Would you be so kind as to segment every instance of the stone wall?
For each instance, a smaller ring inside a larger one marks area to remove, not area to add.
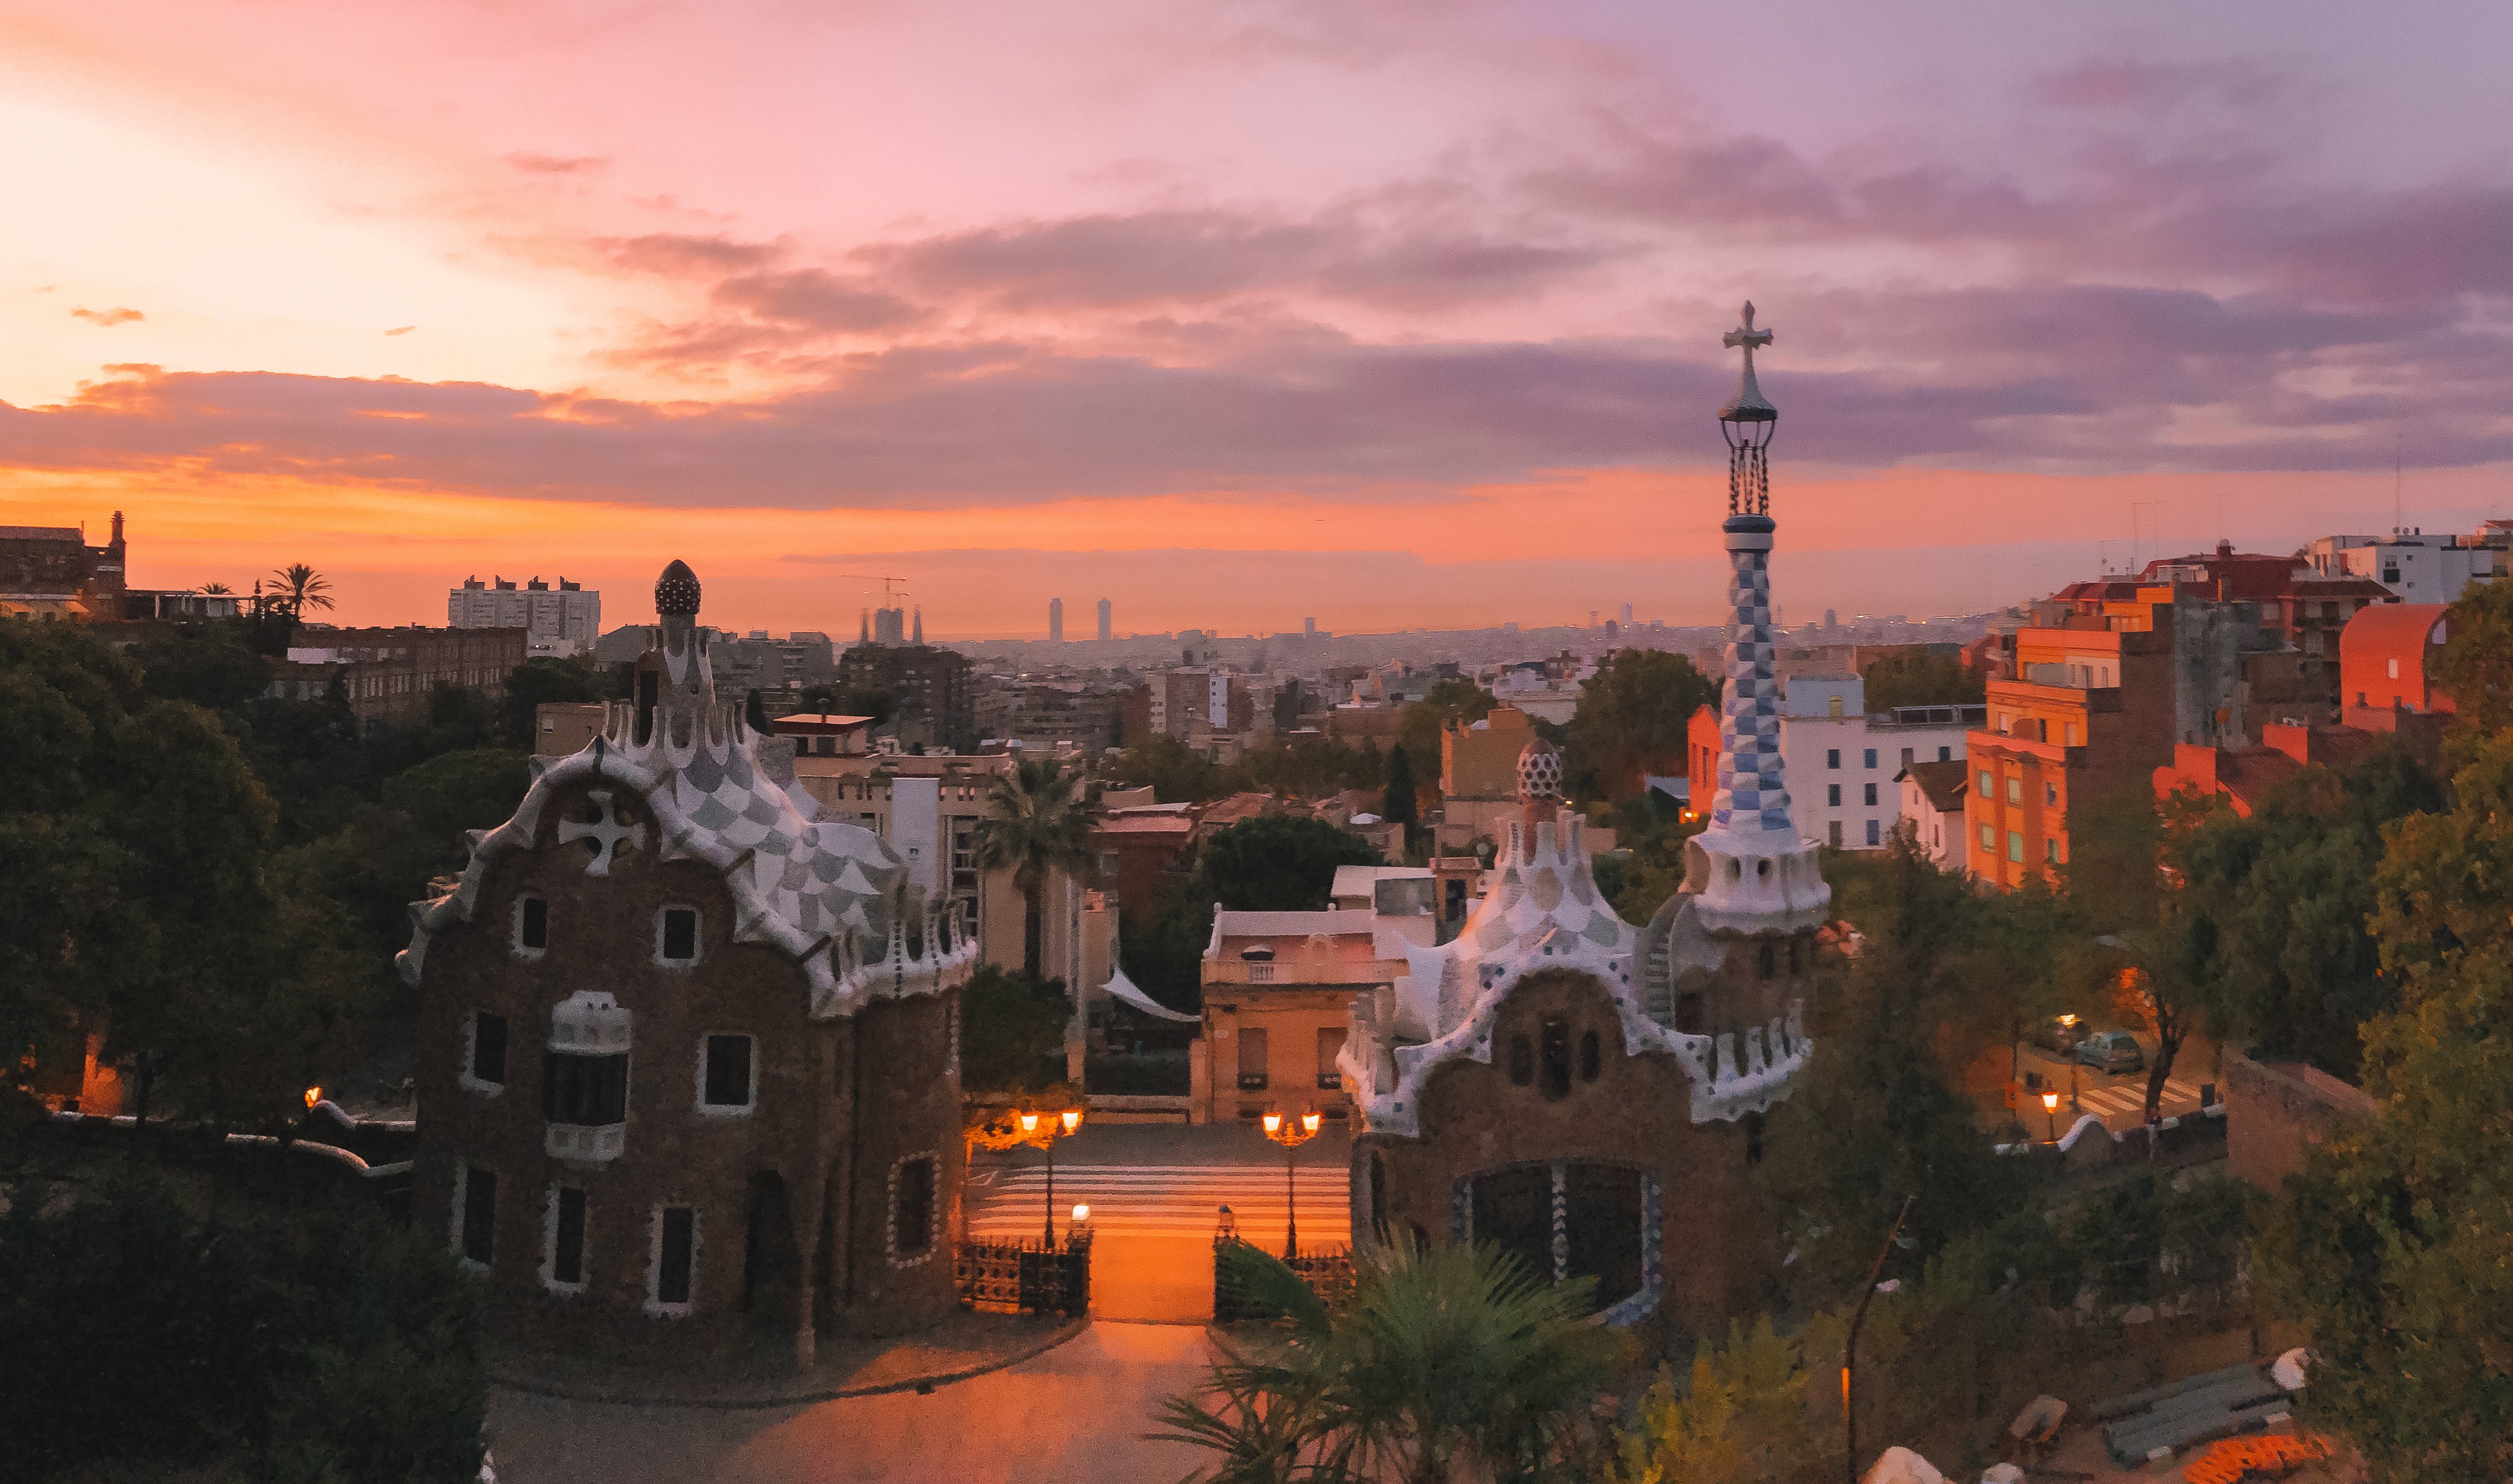
[[[2343,1118],[2372,1118],[2380,1106],[2370,1094],[2317,1069],[2296,1062],[2257,1061],[2228,1046],[2223,1057],[2224,1099],[2228,1110],[2228,1155],[2233,1173],[2267,1191],[2276,1191],[2287,1176],[2301,1170],[2310,1147],[2321,1142],[2334,1123]]]
[[[1771,1131],[1756,1134],[1747,1120],[1693,1123],[1691,1080],[1673,1055],[1655,1051],[1627,1057],[1617,1008],[1605,987],[1582,973],[1556,971],[1530,976],[1512,990],[1495,1020],[1493,1063],[1459,1059],[1435,1072],[1424,1087],[1419,1139],[1368,1133],[1354,1144],[1355,1239],[1370,1240],[1375,1229],[1447,1241],[1455,1230],[1460,1183],[1506,1167],[1561,1161],[1628,1166],[1654,1176],[1658,1190],[1660,1302],[1634,1329],[1653,1348],[1682,1349],[1692,1336],[1722,1329],[1730,1316],[1765,1308],[1781,1255],[1776,1216],[1758,1158]],[[1511,1076],[1509,1046],[1518,1036],[1536,1041],[1546,1019],[1568,1022],[1573,1067],[1567,1095],[1548,1098],[1541,1071],[1526,1085]],[[1599,1042],[1595,1078],[1584,1076],[1582,1038],[1593,1032]],[[1792,1113],[1784,1103],[1768,1116],[1775,1124]]]

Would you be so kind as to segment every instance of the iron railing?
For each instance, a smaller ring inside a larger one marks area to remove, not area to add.
[[[1079,1317],[1088,1311],[1090,1293],[1090,1234],[1086,1231],[1052,1244],[1036,1239],[964,1239],[957,1248],[954,1276],[961,1305],[978,1311],[1043,1313]]]
[[[1300,1250],[1287,1264],[1312,1290],[1331,1312],[1350,1306],[1356,1289],[1356,1269],[1348,1246]],[[1271,1321],[1283,1315],[1256,1300],[1228,1277],[1221,1256],[1225,1244],[1245,1242],[1234,1235],[1215,1239],[1215,1323],[1219,1324]]]

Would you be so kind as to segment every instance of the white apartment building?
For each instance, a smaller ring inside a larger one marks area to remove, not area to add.
[[[2418,528],[2382,535],[2334,535],[2317,539],[2306,548],[2305,562],[2324,577],[2359,577],[2380,582],[2404,603],[2447,604],[2456,601],[2472,582],[2489,582],[2508,573],[2508,544],[2513,544],[2513,531],[2503,522],[2491,522],[2471,535],[2426,535]]]
[[[521,628],[527,631],[527,654],[534,656],[568,656],[592,650],[600,637],[600,594],[560,577],[555,588],[536,576],[520,589],[514,581],[497,577],[485,584],[474,575],[449,592],[448,626],[455,628]]]
[[[1807,676],[1786,678],[1781,708],[1781,743],[1793,805],[1806,838],[1840,849],[1880,849],[1903,814],[1903,792],[1896,777],[1912,764],[1964,759],[1966,729],[1986,724],[1983,706],[1906,707],[1871,716],[1866,709],[1863,681],[1855,676]]]

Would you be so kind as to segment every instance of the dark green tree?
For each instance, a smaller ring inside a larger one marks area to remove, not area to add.
[[[1902,706],[1978,705],[1985,700],[1985,678],[1954,656],[1933,654],[1921,649],[1911,649],[1886,655],[1861,669],[1866,707],[1876,713]]]
[[[1630,648],[1616,652],[1582,686],[1581,697],[1569,727],[1565,761],[1567,790],[1574,798],[1622,801],[1640,794],[1644,774],[1684,772],[1689,722],[1695,709],[1719,703],[1719,686],[1695,669],[1689,658],[1659,650]]]
[[[2442,784],[2409,747],[2395,743],[2341,770],[2313,765],[2270,790],[2245,818],[2222,806],[2209,811],[2188,832],[2179,849],[2182,908],[2206,923],[2209,952],[2198,986],[2212,1032],[2254,1043],[2263,1052],[2303,1058],[2352,1080],[2361,1056],[2361,1024],[2397,1005],[2397,982],[2381,974],[2378,945],[2366,929],[2375,906],[2375,877],[2384,852],[2384,828],[2408,816],[2445,807]]]
[[[12,1276],[0,1303],[0,1434],[7,1437],[13,1477],[159,1477],[196,1467],[281,1484],[469,1484],[479,1470],[487,1377],[479,1354],[476,1288],[445,1252],[358,1205],[320,1203],[283,1218],[234,1209],[201,1221],[162,1188],[127,1185],[82,1195],[57,1214],[36,1214],[47,1202],[20,1199],[0,1222],[0,1269]]]
[[[962,1086],[972,1093],[1012,1093],[1037,1091],[1061,1078],[1060,1065],[1053,1077],[1046,1071],[1062,1050],[1072,1006],[1060,981],[1038,982],[1007,972],[995,964],[984,964],[976,969],[962,992]]]
[[[1216,831],[1203,844],[1197,869],[1221,908],[1236,911],[1319,910],[1327,906],[1336,867],[1342,865],[1382,865],[1384,859],[1367,841],[1326,821],[1290,815],[1259,815]]]
[[[1942,1047],[1939,1029],[1960,1010],[1972,988],[1966,959],[1972,897],[1964,879],[1939,870],[1899,831],[1880,859],[1881,879],[1859,926],[1866,942],[1855,958],[1827,957],[1821,965],[1815,1053],[1795,1094],[1772,1115],[1774,1184],[1786,1205],[1807,1279],[1821,1299],[1855,1286],[1906,1196],[1915,1196],[1904,1228],[1926,1254],[2018,1206],[2025,1177],[2016,1162],[1997,1155],[1975,1122],[1972,1102],[1953,1085],[1971,1049]]]
[[[2343,1432],[2365,1458],[2377,1484],[2437,1484],[2513,1475],[2513,1359],[2507,1359],[2505,1315],[2513,1309],[2513,729],[2464,735],[2451,811],[2412,816],[2395,826],[2379,876],[2374,922],[2384,975],[2401,979],[2401,1006],[2365,1026],[2364,1085],[2381,1104],[2376,1118],[2328,1135],[2287,1188],[2256,1253],[2262,1288],[2311,1334],[2315,1356],[2301,1413],[2307,1422]]]
[[[1123,788],[1151,787],[1159,802],[1196,802],[1218,797],[1224,792],[1221,769],[1207,757],[1172,735],[1156,733],[1131,743],[1104,766],[1109,785]]]
[[[2473,585],[2446,611],[2446,647],[2435,669],[2438,685],[2452,698],[2459,717],[2480,735],[2492,735],[2513,725],[2513,582],[2500,580]]]
[[[1153,903],[1124,906],[1119,957],[1126,973],[1137,986],[1170,1008],[1190,1012],[1201,1009],[1201,963],[1209,943],[1217,904],[1211,889],[1200,874],[1191,871],[1167,883]]]
[[[581,703],[604,699],[606,687],[596,665],[587,657],[532,657],[509,672],[495,712],[499,745],[529,755],[538,745],[537,714],[538,706],[545,703]]]

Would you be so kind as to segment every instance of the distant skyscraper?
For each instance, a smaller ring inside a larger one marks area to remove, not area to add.
[[[1834,609],[1828,607],[1824,610],[1823,621],[1823,627],[1828,630],[1837,628],[1837,615]]]
[[[472,576],[449,593],[449,628],[522,628],[528,631],[527,642],[530,654],[564,656],[590,650],[600,636],[600,592],[584,591],[579,584],[560,577],[556,590],[536,575],[520,590],[515,582],[496,576],[491,586]]]
[[[1049,606],[1049,641],[1061,643],[1063,636],[1062,603],[1060,598],[1052,598]]]
[[[1097,636],[1099,641],[1106,642],[1112,639],[1112,609],[1110,600],[1103,598],[1097,603]]]
[[[1315,638],[1317,634],[1316,619],[1312,616],[1304,618],[1304,637]]]
[[[1632,603],[1626,601],[1621,606],[1620,621],[1623,625],[1628,626],[1634,621],[1634,606]]]

